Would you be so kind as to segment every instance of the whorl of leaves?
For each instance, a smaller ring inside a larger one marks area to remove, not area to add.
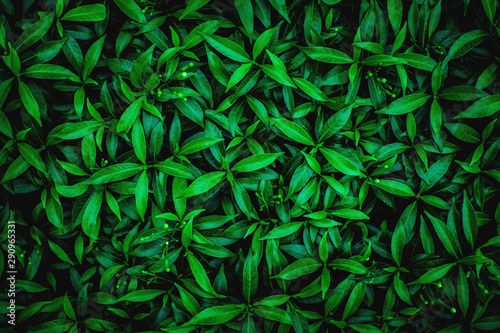
[[[7,253],[7,220],[16,221],[16,327],[7,324],[6,314],[0,320],[9,332],[347,332],[478,332],[499,330],[500,235],[499,88],[500,21],[497,0],[329,0],[139,1],[0,0],[0,161],[2,252]],[[10,300],[3,288],[0,302],[4,315]],[[9,271],[5,257],[0,257],[0,272]]]

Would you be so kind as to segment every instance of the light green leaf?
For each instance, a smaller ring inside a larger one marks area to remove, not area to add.
[[[229,58],[235,61],[246,63],[251,62],[251,58],[246,52],[246,51],[237,44],[226,38],[221,37],[217,35],[211,35],[203,33],[199,33],[204,37],[207,42],[219,52]]]
[[[192,180],[196,178],[195,174],[187,167],[181,164],[172,161],[166,160],[167,161],[160,162],[153,165],[153,167],[157,168],[160,171],[168,175],[170,175],[176,177],[184,178]]]
[[[375,181],[372,185],[376,186],[380,188],[385,191],[395,195],[407,197],[413,197],[416,195],[413,191],[409,186],[404,183],[399,181],[386,179],[383,179],[378,182]]]
[[[289,120],[282,118],[270,118],[269,121],[271,122],[290,139],[297,142],[305,145],[314,146],[314,142],[309,133],[300,126],[293,122]]]
[[[354,60],[343,52],[332,48],[322,47],[318,46],[310,47],[302,47],[296,46],[309,57],[314,60],[334,64],[350,64],[354,62]]]
[[[129,17],[133,20],[134,20],[143,24],[147,24],[147,20],[144,14],[141,9],[138,5],[136,1],[132,0],[113,0],[118,7]]]
[[[361,170],[349,159],[343,155],[331,149],[325,148],[320,148],[320,151],[325,157],[332,166],[340,172],[347,175],[358,176],[364,176]]]
[[[330,100],[317,86],[307,80],[306,80],[302,78],[298,78],[294,77],[293,81],[297,86],[314,100],[325,102],[329,102]]]
[[[313,273],[323,266],[323,264],[315,259],[311,258],[307,258],[303,259],[299,259],[288,266],[275,277],[278,277],[287,280],[293,280],[300,277],[304,275]]]
[[[493,115],[500,110],[500,95],[497,94],[484,97],[473,104],[468,108],[464,111],[454,117],[454,119],[465,118],[478,118],[487,117]]]
[[[75,8],[68,11],[60,20],[73,21],[103,21],[106,17],[106,7],[101,4],[94,4],[92,5],[80,5]]]
[[[431,269],[421,276],[416,280],[412,282],[408,283],[408,285],[419,284],[428,284],[440,279],[446,275],[456,263],[448,263],[450,264],[445,264],[435,268]]]
[[[280,153],[264,153],[250,156],[240,161],[234,165],[231,169],[231,171],[236,172],[249,172],[256,171],[260,169],[264,168],[271,164],[279,157],[285,153],[282,152]]]
[[[153,299],[167,292],[165,290],[149,289],[145,290],[139,290],[133,291],[116,300],[116,302],[128,301],[133,302],[145,302]]]
[[[180,198],[186,198],[191,197],[202,194],[207,192],[224,179],[226,175],[226,171],[216,171],[214,172],[208,173],[194,180],[185,191],[181,194]]]
[[[144,169],[144,165],[133,163],[120,163],[122,164],[111,165],[99,170],[82,183],[85,184],[103,184],[123,180],[128,178],[134,176]]]
[[[385,107],[374,112],[380,114],[395,115],[400,115],[408,113],[413,111],[419,108],[425,104],[432,96],[424,93],[415,93],[400,98],[394,101]]]

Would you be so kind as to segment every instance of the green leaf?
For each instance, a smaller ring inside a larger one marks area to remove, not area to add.
[[[314,142],[309,133],[300,126],[293,122],[289,120],[282,118],[270,118],[269,121],[275,125],[282,132],[289,138],[292,140],[305,145],[314,146]]]
[[[21,156],[20,156],[13,161],[9,166],[2,179],[0,183],[4,183],[8,181],[16,178],[23,174],[30,166],[30,164]]]
[[[323,264],[315,259],[311,258],[306,258],[304,259],[299,259],[291,264],[289,265],[276,276],[282,279],[289,280],[293,280],[300,277],[304,275],[313,273],[323,266]]]
[[[54,19],[54,12],[51,12],[30,26],[16,39],[14,46],[18,54],[19,54],[26,49],[41,39],[48,31],[51,27]]]
[[[464,111],[454,117],[454,119],[465,118],[478,118],[487,117],[493,115],[500,110],[500,95],[497,94],[484,97],[473,104],[468,108]]]
[[[283,16],[288,23],[292,23],[291,22],[289,18],[287,9],[286,0],[269,0],[270,4],[279,12],[281,16]]]
[[[206,272],[199,260],[189,251],[187,253],[187,257],[190,269],[196,281],[200,286],[204,290],[209,293],[215,296],[217,295],[213,288]]]
[[[43,323],[39,325],[38,324],[36,328],[30,330],[29,333],[60,333],[71,332],[72,327],[75,327],[76,325],[75,321],[66,319],[57,319]]]
[[[143,165],[135,163],[120,163],[122,164],[111,165],[99,170],[82,183],[85,184],[104,184],[123,180],[128,178],[134,176],[144,169]]]
[[[400,220],[397,224],[393,233],[391,241],[391,252],[395,262],[398,267],[400,266],[401,262],[402,255],[405,243],[406,243],[406,234],[405,229],[403,224]]]
[[[142,222],[145,220],[145,214],[148,206],[149,180],[148,175],[146,170],[144,170],[138,180],[135,193],[136,207]]]
[[[185,9],[179,19],[180,20],[184,19],[184,18],[192,13],[193,13],[207,4],[211,0],[189,0]]]
[[[254,25],[254,14],[253,10],[252,3],[251,1],[241,0],[235,0],[234,5],[246,31],[247,31],[248,35],[252,36],[253,35]]]
[[[433,59],[427,56],[415,53],[402,53],[395,56],[399,59],[401,59],[405,61],[406,65],[419,69],[426,71],[431,72],[436,68],[437,62]]]
[[[286,323],[284,324],[292,325],[292,321],[290,317],[289,313],[279,308],[272,306],[259,305],[254,308],[254,313],[258,316],[262,317],[262,318],[274,321],[281,323]]]
[[[481,98],[488,96],[485,92],[477,88],[469,86],[462,86],[454,86],[446,88],[440,91],[438,95],[439,97],[447,100],[458,101],[466,101],[473,100]]]
[[[182,230],[181,239],[181,243],[184,248],[188,248],[191,243],[193,234],[193,219],[191,218],[183,228]]]
[[[339,217],[349,219],[358,220],[369,219],[369,216],[359,210],[346,208],[340,208],[342,209],[338,209],[330,211],[329,214]]]
[[[406,285],[405,284],[400,278],[400,272],[397,272],[395,276],[394,283],[394,287],[396,292],[401,299],[405,302],[411,305],[410,295]]]
[[[425,213],[430,220],[439,238],[443,244],[447,252],[448,252],[456,258],[458,258],[457,252],[458,250],[453,233],[445,223],[431,215],[425,210]]]
[[[258,286],[258,279],[259,275],[255,263],[253,255],[249,253],[246,258],[243,270],[243,295],[248,303],[250,304],[252,297],[256,294]]]
[[[333,260],[328,264],[328,265],[334,269],[336,269],[346,271],[355,274],[359,274],[363,275],[368,273],[369,272],[367,268],[360,263],[356,261],[350,259],[346,259],[341,258]]]
[[[477,220],[476,213],[468,197],[467,193],[468,192],[464,190],[462,210],[463,226],[463,230],[466,238],[472,249],[474,249],[474,244],[477,238],[478,232],[478,225]]]
[[[489,34],[485,33],[481,30],[474,30],[465,33],[458,38],[453,44],[450,48],[446,57],[443,63],[445,64],[449,62],[450,60],[455,59],[461,57],[470,51],[489,37]]]
[[[27,111],[37,122],[40,126],[42,126],[41,117],[39,107],[31,91],[26,84],[21,81],[19,81],[19,86],[18,86],[21,99],[22,102]]]
[[[134,20],[143,24],[147,24],[147,20],[144,14],[141,9],[136,2],[137,1],[131,0],[114,0],[115,4],[129,17],[133,20]]]
[[[132,131],[132,143],[135,154],[141,163],[146,164],[146,140],[144,130],[141,122],[139,118],[137,118],[133,126]]]
[[[390,22],[393,29],[396,34],[399,32],[403,15],[403,7],[402,0],[388,0],[387,2],[387,6],[389,17]]]
[[[304,224],[304,222],[292,222],[276,227],[275,227],[267,234],[259,239],[260,240],[273,239],[277,239],[286,237],[301,229]]]
[[[234,165],[231,169],[232,172],[249,172],[256,171],[260,169],[264,168],[273,163],[276,159],[284,154],[283,152],[281,153],[264,153],[250,156],[240,161]]]
[[[460,265],[459,268],[457,284],[458,301],[464,317],[468,314],[467,313],[469,305],[469,287],[468,280],[466,277],[466,275],[463,270],[462,265]]]
[[[31,66],[24,71],[21,75],[28,77],[40,79],[65,79],[78,76],[69,70],[61,66],[49,64],[37,64],[35,65]]]
[[[406,64],[406,60],[398,58],[388,55],[371,55],[373,56],[369,56],[361,61],[362,64],[368,66],[391,66],[399,64]]]
[[[167,161],[160,162],[153,165],[153,167],[157,168],[160,171],[168,175],[192,180],[196,178],[195,174],[187,167],[181,164],[172,161],[166,160]]]
[[[302,78],[298,78],[294,77],[293,81],[297,86],[314,100],[325,102],[329,102],[330,100],[317,86],[307,80],[306,80]]]
[[[476,130],[475,130],[470,126],[466,124],[462,123],[445,123],[444,125],[452,135],[456,137],[456,138],[465,142],[472,143],[479,143],[480,141],[480,137]]]
[[[51,249],[59,258],[65,262],[70,263],[71,265],[75,265],[74,264],[70,259],[64,250],[62,250],[60,246],[53,242],[49,240],[48,241],[49,245]]]
[[[348,326],[350,327],[356,331],[362,333],[383,333],[384,331],[374,326],[367,324],[352,324]]]
[[[140,113],[140,112],[142,105],[142,99],[136,99],[132,104],[128,106],[124,113],[121,116],[116,126],[116,131],[119,132],[129,132]]]
[[[22,142],[18,142],[18,147],[21,154],[31,165],[45,174],[46,173],[46,169],[44,161],[41,158],[37,151],[30,145],[26,143]]]
[[[402,182],[394,180],[384,179],[382,179],[377,182],[376,181],[371,185],[373,185],[380,188],[385,191],[395,195],[406,197],[413,197],[416,195],[413,191],[409,186]]]
[[[363,177],[364,175],[362,172],[353,162],[343,155],[331,149],[325,148],[320,148],[320,151],[325,157],[332,166],[340,172],[346,174],[346,175],[359,176]]]
[[[236,317],[244,311],[244,308],[239,307],[235,305],[225,305],[221,306],[214,306],[204,309],[193,317],[188,323],[192,325],[217,325],[225,323],[230,321]]]
[[[143,82],[147,72],[150,68],[155,45],[153,45],[146,50],[146,51],[142,53],[136,61],[135,61],[130,74],[130,79],[132,84],[137,88],[143,88]]]
[[[483,0],[481,1],[486,15],[492,24],[494,21],[494,20],[496,9],[496,0]]]
[[[336,64],[350,64],[355,61],[350,57],[344,53],[338,50],[331,48],[315,46],[313,47],[302,47],[296,46],[309,57],[314,60],[327,63]]]
[[[234,71],[230,78],[226,88],[226,93],[234,86],[240,82],[247,74],[251,68],[253,64],[252,63],[248,63],[240,66]]]
[[[269,42],[272,36],[275,32],[282,25],[280,24],[279,23],[276,27],[269,29],[265,31],[257,37],[253,49],[253,59],[256,59],[261,53],[265,48]]]
[[[361,282],[358,282],[352,291],[349,297],[343,312],[342,320],[344,320],[351,316],[354,312],[358,309],[362,302],[365,294],[365,284]]]
[[[415,93],[400,98],[394,101],[385,107],[374,112],[380,114],[395,115],[400,115],[408,113],[413,111],[419,108],[425,104],[432,96],[424,93]]]
[[[265,65],[260,65],[260,67],[265,74],[274,80],[282,84],[293,88],[297,88],[293,80],[289,77],[287,73],[281,69],[273,65],[263,64]]]
[[[133,302],[145,302],[153,299],[167,292],[165,290],[149,289],[145,290],[139,290],[133,291],[116,300],[116,302],[128,301]]]
[[[322,142],[326,140],[334,135],[341,129],[342,129],[349,119],[353,108],[355,104],[351,104],[350,106],[343,108],[337,112],[326,121],[323,125],[320,132],[318,142]]]
[[[96,65],[101,53],[106,35],[104,35],[91,45],[85,56],[83,64],[82,73],[82,80],[86,80]]]
[[[215,144],[224,141],[224,139],[222,138],[200,138],[193,140],[186,144],[182,146],[182,147],[179,152],[180,155],[189,155],[205,149],[209,148]]]
[[[408,285],[419,284],[428,284],[440,279],[446,275],[456,263],[448,263],[450,264],[445,264],[435,268],[431,269],[421,276],[416,280],[412,282],[408,283]]]
[[[106,17],[106,7],[101,4],[95,4],[91,5],[82,5],[68,11],[60,20],[73,21],[103,21]]]
[[[97,239],[99,234],[99,229],[98,218],[102,203],[103,199],[103,192],[99,190],[95,190],[89,198],[86,203],[83,209],[82,221],[81,223],[83,232],[92,239]]]
[[[216,171],[214,172],[208,173],[194,180],[185,191],[181,194],[180,198],[186,198],[191,197],[202,194],[207,192],[224,179],[226,175],[226,171]]]
[[[199,32],[211,46],[219,52],[232,60],[240,62],[247,63],[252,61],[250,57],[243,48],[242,48],[237,44],[226,38],[221,37],[216,35],[210,35]]]

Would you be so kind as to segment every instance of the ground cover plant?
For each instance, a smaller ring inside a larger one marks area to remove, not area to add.
[[[500,26],[497,0],[310,0],[199,0],[179,1],[157,0],[0,0],[0,205],[2,290],[0,296],[2,332],[420,332],[479,332],[500,330],[499,284],[500,208],[499,116]]]

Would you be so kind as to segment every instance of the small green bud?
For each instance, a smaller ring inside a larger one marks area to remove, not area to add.
[[[20,257],[23,258],[24,256],[24,254],[21,254]]]
[[[451,308],[450,311],[452,313],[456,313],[456,309],[455,308]]]
[[[170,268],[167,267],[166,270],[166,272],[170,272]]]
[[[373,73],[369,72],[368,71],[368,76],[371,77],[373,76]]]
[[[144,237],[142,237],[141,236],[140,241],[144,241]]]
[[[437,288],[442,288],[442,283],[440,282],[437,283]]]
[[[382,83],[386,83],[387,81],[384,77],[381,81]]]
[[[193,67],[194,65],[193,61],[192,63],[191,61],[189,64],[189,67]]]
[[[163,227],[165,228],[163,229],[168,229],[169,226],[166,222]]]
[[[184,102],[187,102],[188,99],[185,97],[183,99]]]
[[[379,183],[381,181],[379,179],[375,179],[375,183]]]
[[[183,94],[181,93],[176,94],[180,97],[183,97]]]
[[[183,72],[181,73],[182,77],[187,77],[187,73],[185,72]]]
[[[384,164],[384,168],[387,169],[390,167],[386,164],[385,166]]]
[[[397,96],[393,93],[392,95],[391,93],[391,97],[394,98]]]
[[[337,28],[335,28],[334,31],[337,32],[340,30]]]

